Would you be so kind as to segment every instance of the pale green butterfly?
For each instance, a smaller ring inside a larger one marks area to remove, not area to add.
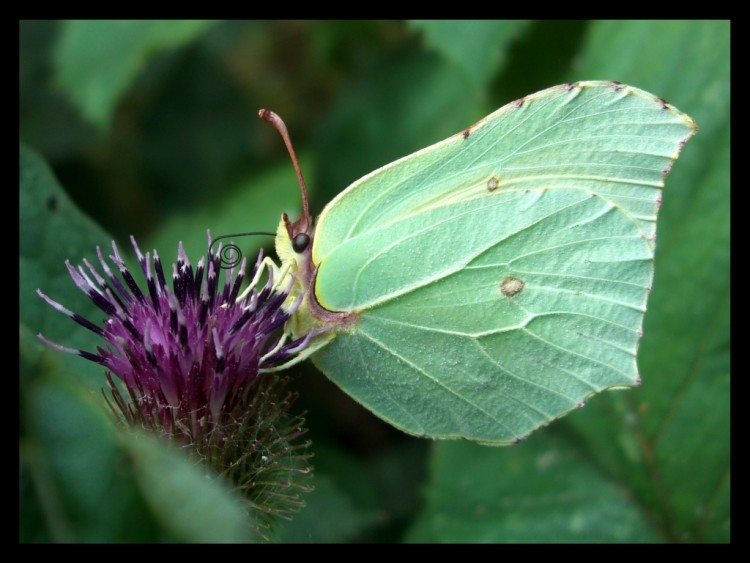
[[[295,337],[316,328],[332,327],[312,341],[306,353],[318,368],[356,400],[393,425],[409,433],[432,438],[464,438],[492,444],[512,443],[583,403],[588,396],[607,388],[638,385],[636,353],[653,274],[656,219],[664,180],[684,144],[697,131],[693,120],[653,94],[619,83],[593,81],[557,86],[514,101],[450,138],[387,165],[356,181],[327,205],[314,225],[309,215],[304,184],[295,161],[303,192],[304,212],[294,224],[283,214],[275,244],[283,272],[296,276],[294,295],[305,294],[287,329]],[[284,125],[273,113],[262,109],[261,116],[277,123],[293,156]]]

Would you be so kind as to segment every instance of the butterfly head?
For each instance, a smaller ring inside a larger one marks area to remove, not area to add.
[[[276,253],[280,260],[283,270],[296,277],[295,285],[299,285],[298,290],[307,290],[310,286],[314,272],[311,256],[312,242],[312,235],[306,230],[300,230],[299,225],[303,219],[309,222],[309,218],[303,216],[297,221],[292,223],[284,212],[278,227],[275,242]]]

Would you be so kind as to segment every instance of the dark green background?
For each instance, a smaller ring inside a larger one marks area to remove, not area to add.
[[[96,341],[45,305],[33,292],[38,287],[71,309],[97,317],[69,279],[62,262],[94,257],[94,245],[135,234],[144,250],[156,247],[165,261],[172,260],[182,239],[194,261],[204,252],[207,227],[216,235],[246,230],[274,230],[281,213],[300,207],[294,174],[277,133],[255,116],[260,107],[272,108],[285,119],[304,167],[315,213],[353,180],[388,162],[444,138],[516,98],[559,83],[578,80],[617,80],[648,90],[692,116],[700,127],[667,178],[659,221],[656,274],[638,359],[644,384],[639,389],[604,393],[576,412],[514,447],[492,448],[457,442],[435,443],[402,435],[357,406],[310,366],[291,369],[300,398],[295,409],[307,412],[317,471],[307,508],[278,532],[278,541],[629,542],[726,542],[730,539],[729,401],[729,22],[605,22],[50,22],[20,22],[20,350],[21,354],[20,541],[251,541],[229,491],[208,485],[178,458],[113,432],[96,396],[104,378],[95,365],[42,348],[33,335],[40,331],[63,345],[93,349]],[[269,240],[258,238],[245,244],[250,255]],[[61,192],[43,161],[65,189]]]

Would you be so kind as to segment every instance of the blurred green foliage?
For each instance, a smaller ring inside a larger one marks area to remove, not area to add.
[[[639,355],[642,388],[605,394],[517,446],[497,449],[462,443],[433,443],[401,435],[352,402],[310,366],[295,368],[299,413],[306,409],[316,456],[317,490],[308,496],[308,507],[277,534],[279,541],[630,542],[728,542],[730,537],[729,402],[729,22],[713,21],[350,22],[89,22],[21,21],[20,26],[20,140],[20,303],[20,541],[246,541],[230,507],[231,494],[210,486],[170,457],[116,436],[93,399],[105,381],[93,364],[46,349],[33,336],[40,331],[67,346],[94,349],[97,341],[39,302],[37,286],[71,309],[99,319],[67,277],[63,260],[93,259],[95,244],[106,246],[111,235],[124,247],[133,233],[144,250],[156,247],[165,262],[171,262],[181,239],[194,262],[205,250],[207,228],[215,235],[252,230],[274,230],[281,213],[299,208],[297,183],[278,133],[256,118],[258,108],[270,107],[284,118],[303,162],[314,213],[355,179],[392,160],[440,140],[516,98],[559,83],[578,80],[618,80],[655,93],[693,117],[700,127],[667,180],[659,222],[656,274]],[[273,240],[258,237],[242,245],[250,256]],[[175,474],[174,489],[165,490],[158,473]]]

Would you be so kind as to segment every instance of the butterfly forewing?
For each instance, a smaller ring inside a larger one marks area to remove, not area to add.
[[[463,437],[486,442],[510,442],[578,405],[587,396],[608,387],[634,384],[638,377],[635,356],[652,279],[656,216],[666,173],[696,126],[688,117],[648,93],[615,83],[591,82],[553,88],[511,103],[460,134],[373,172],[343,192],[322,212],[316,232],[312,258],[319,268],[314,291],[321,305],[333,311],[359,312],[359,322],[342,332],[314,358],[317,365],[352,396],[395,425],[411,433],[440,437]]]

